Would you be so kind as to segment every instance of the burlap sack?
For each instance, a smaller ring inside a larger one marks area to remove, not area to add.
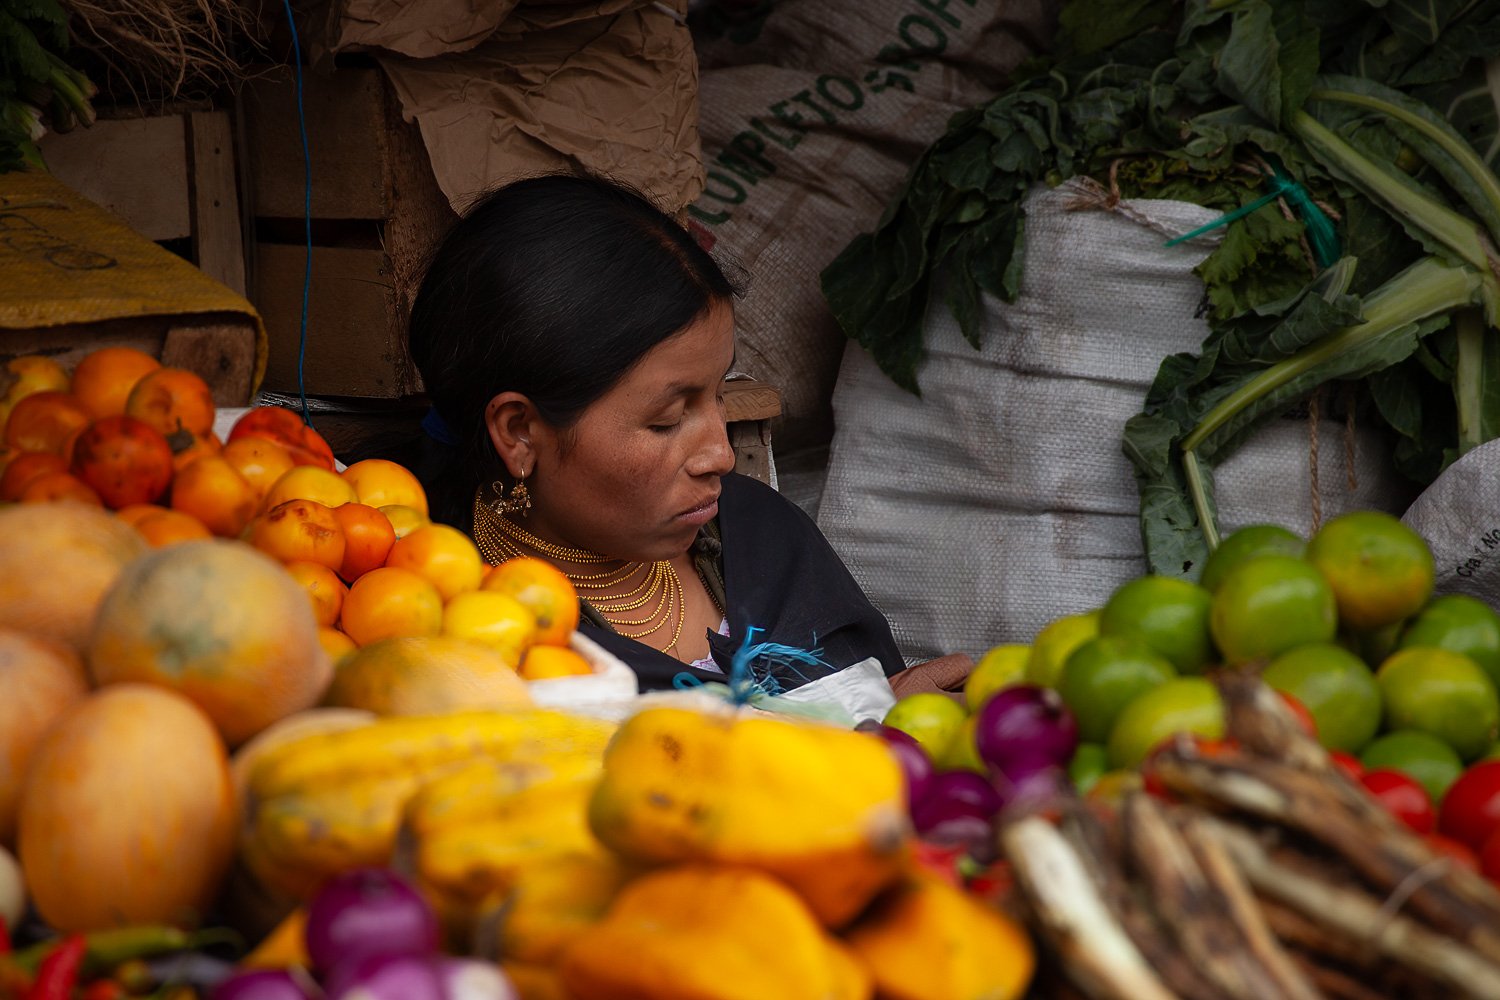
[[[752,286],[738,308],[739,367],[781,389],[785,415],[774,436],[780,471],[796,470],[801,451],[820,469],[833,426],[829,402],[845,340],[820,293],[819,273],[859,232],[871,230],[919,154],[944,131],[950,114],[983,100],[1020,61],[1041,49],[1053,6],[1044,0],[784,0],[761,8],[760,19],[711,21],[696,34],[700,66],[700,126],[707,186],[689,213],[694,223],[749,271]]]
[[[1494,440],[1474,448],[1443,472],[1410,506],[1402,519],[1427,541],[1435,556],[1437,594],[1460,593],[1476,597],[1500,610],[1500,440]]]
[[[1165,249],[1163,231],[1181,234],[1216,215],[1186,202],[1130,201],[1124,206],[1149,225],[1109,212],[1068,210],[1079,201],[1071,185],[1034,194],[1027,206],[1027,258],[1022,293],[1014,306],[988,300],[981,351],[968,346],[947,308],[937,305],[926,319],[929,357],[920,371],[921,399],[896,387],[855,344],[846,352],[834,401],[838,426],[818,523],[872,600],[889,617],[902,654],[918,660],[957,651],[976,655],[1000,642],[1028,642],[1045,623],[1061,615],[1099,607],[1118,584],[1144,571],[1135,481],[1120,446],[1124,422],[1137,411],[1161,360],[1170,353],[1197,350],[1208,330],[1195,315],[1203,287],[1191,270],[1208,249],[1203,241]],[[1307,420],[1283,420],[1266,428],[1216,470],[1216,487],[1223,528],[1270,521],[1307,534],[1313,525]],[[1318,460],[1322,517],[1360,508],[1403,510],[1408,494],[1384,459],[1384,438],[1373,430],[1358,430],[1354,466],[1357,488],[1349,489],[1342,425],[1323,422]]]

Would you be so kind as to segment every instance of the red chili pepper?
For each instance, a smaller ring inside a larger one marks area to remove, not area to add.
[[[129,995],[125,987],[119,982],[109,979],[99,979],[89,984],[81,993],[81,1000],[122,1000]]]
[[[78,977],[87,948],[86,938],[80,934],[73,934],[66,938],[42,961],[28,1000],[68,1000]]]
[[[11,953],[12,949],[12,942],[8,924],[4,917],[0,917],[0,955],[7,955]]]

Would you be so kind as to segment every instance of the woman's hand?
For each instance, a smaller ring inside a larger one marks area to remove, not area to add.
[[[900,672],[890,678],[890,686],[898,698],[921,692],[949,693],[961,698],[963,684],[976,665],[973,659],[966,654],[954,653],[915,665]]]

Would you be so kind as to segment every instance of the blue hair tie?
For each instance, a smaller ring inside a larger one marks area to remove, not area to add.
[[[439,443],[449,446],[456,446],[459,441],[435,407],[429,407],[421,422],[421,426],[426,435]]]

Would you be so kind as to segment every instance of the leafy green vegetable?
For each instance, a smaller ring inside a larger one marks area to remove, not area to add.
[[[1216,536],[1211,466],[1255,427],[1330,380],[1357,381],[1369,406],[1398,433],[1397,466],[1414,477],[1429,477],[1468,446],[1500,434],[1500,351],[1490,330],[1500,317],[1494,243],[1500,239],[1500,62],[1486,64],[1500,49],[1500,0],[1191,0],[1166,12],[1147,0],[1069,0],[1062,12],[1055,56],[983,107],[954,118],[948,133],[923,156],[874,232],[858,238],[823,273],[825,294],[839,322],[898,383],[915,392],[922,357],[921,320],[931,292],[940,286],[965,335],[976,347],[983,293],[1013,301],[1024,256],[1024,200],[1032,187],[1086,173],[1126,196],[1184,199],[1229,213],[1261,196],[1273,171],[1301,183],[1286,202],[1325,205],[1336,218],[1345,259],[1320,274],[1303,241],[1311,214],[1289,220],[1274,203],[1229,224],[1218,246],[1199,266],[1211,331],[1199,354],[1165,358],[1139,416],[1128,425],[1123,447],[1137,469],[1148,560],[1155,571],[1191,575]]]
[[[58,54],[68,49],[67,15],[56,0],[0,0],[0,172],[42,164],[34,142],[44,133],[38,108],[46,108],[51,127],[64,132],[76,122],[92,123],[95,116],[89,101],[98,91],[82,73],[65,63]]]

